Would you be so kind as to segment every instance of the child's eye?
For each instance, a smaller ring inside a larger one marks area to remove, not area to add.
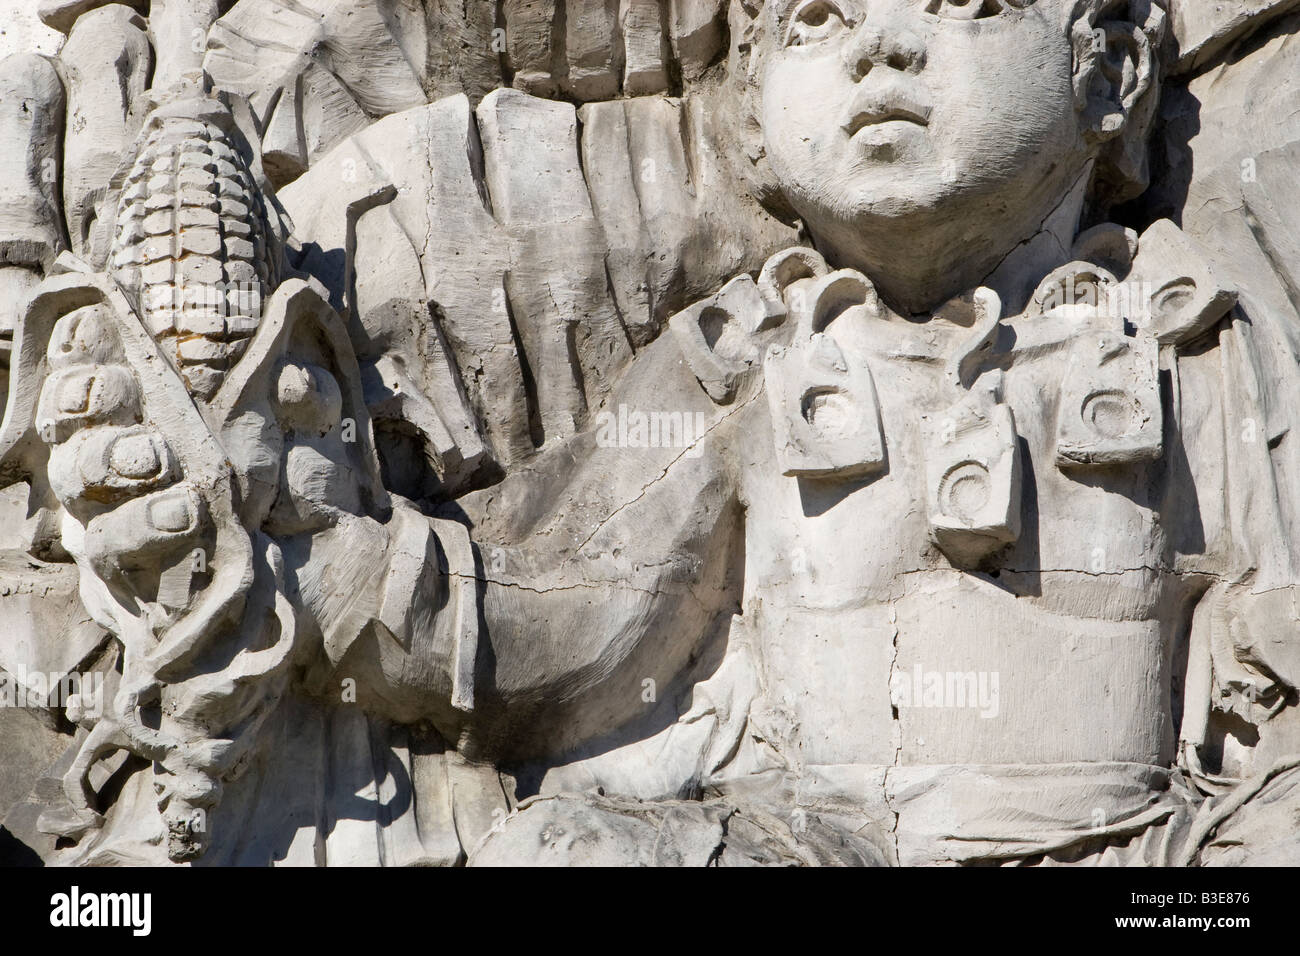
[[[1022,9],[1033,4],[1036,0],[927,0],[926,12],[951,19],[973,20],[997,15],[1006,9]]]
[[[806,0],[791,14],[786,46],[800,46],[814,44],[833,37],[848,27],[848,19],[834,0]]]

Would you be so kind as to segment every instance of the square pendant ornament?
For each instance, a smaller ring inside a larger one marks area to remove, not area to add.
[[[1095,331],[1081,336],[1072,349],[1070,366],[1061,388],[1056,459],[1061,470],[1095,468],[1155,461],[1162,455],[1163,412],[1159,390],[1158,341],[1141,331],[1135,338],[1111,331]]]
[[[764,372],[773,424],[777,463],[784,476],[851,479],[870,476],[885,470],[885,454],[879,406],[872,375],[865,361],[848,361],[834,339],[827,334],[819,333],[785,348],[774,346],[767,353]]]
[[[1018,438],[1012,410],[1000,401],[1000,373],[977,384],[972,392],[944,412],[920,417],[926,458],[927,505],[932,539],[955,566],[970,567],[1018,539],[1020,531],[1021,469]]]

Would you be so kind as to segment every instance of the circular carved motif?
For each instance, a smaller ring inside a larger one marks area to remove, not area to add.
[[[1085,400],[1081,409],[1082,418],[1086,426],[1099,436],[1108,439],[1118,439],[1129,435],[1137,430],[1142,419],[1142,406],[1130,393],[1118,390],[1092,392]]]
[[[957,465],[947,471],[940,483],[939,501],[944,514],[970,522],[987,503],[991,493],[991,479],[987,468],[978,462],[969,460]]]

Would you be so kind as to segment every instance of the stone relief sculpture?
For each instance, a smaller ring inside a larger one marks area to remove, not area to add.
[[[0,62],[0,289],[6,393],[0,436],[0,588],[5,854],[50,865],[1252,865],[1300,863],[1300,611],[1296,603],[1300,389],[1295,4],[1175,0],[148,0],[45,0],[39,17],[66,36],[57,57],[18,52]]]

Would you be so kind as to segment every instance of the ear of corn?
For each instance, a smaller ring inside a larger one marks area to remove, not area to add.
[[[147,119],[139,152],[123,184],[110,260],[111,273],[136,306],[149,331],[176,365],[194,396],[209,400],[243,352],[260,319],[264,300],[277,280],[265,203],[250,171],[247,146],[227,108],[219,100],[196,91],[157,108]]]

